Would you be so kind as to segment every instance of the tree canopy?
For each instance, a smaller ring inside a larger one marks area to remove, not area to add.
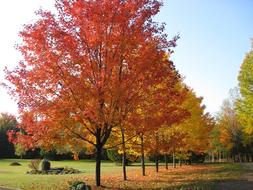
[[[247,53],[243,62],[241,66],[238,78],[239,84],[240,94],[241,96],[239,100],[238,99],[237,107],[239,119],[244,128],[245,133],[249,135],[253,135],[253,85],[253,49]]]
[[[169,42],[164,32],[164,25],[154,22],[153,17],[159,12],[162,2],[155,0],[141,0],[137,1],[129,0],[125,1],[119,0],[86,1],[76,0],[72,1],[58,0],[55,5],[57,11],[56,15],[48,11],[39,10],[36,14],[40,17],[33,23],[25,25],[20,34],[22,41],[17,48],[24,55],[17,68],[11,71],[6,71],[10,86],[10,92],[18,101],[21,122],[19,125],[26,133],[16,133],[13,142],[24,144],[28,148],[41,147],[46,150],[68,144],[77,155],[76,147],[93,146],[96,150],[96,184],[100,186],[100,174],[101,152],[113,129],[121,123],[123,112],[125,118],[147,99],[152,99],[150,95],[161,95],[156,98],[171,98],[177,94],[176,85],[180,78],[174,67],[173,63],[166,59],[166,55],[172,52],[171,48],[176,46],[177,36]]]

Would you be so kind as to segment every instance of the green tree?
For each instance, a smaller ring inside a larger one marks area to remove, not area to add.
[[[15,156],[15,152],[13,144],[8,141],[8,137],[6,133],[10,130],[14,130],[16,127],[17,122],[14,116],[6,113],[2,113],[1,115],[0,113],[0,158],[6,158],[13,157]]]
[[[239,120],[243,127],[244,133],[250,136],[251,142],[253,139],[253,89],[253,44],[251,50],[251,51],[248,52],[241,66],[238,78],[239,84],[239,88],[241,96],[238,100],[237,103],[237,109]]]

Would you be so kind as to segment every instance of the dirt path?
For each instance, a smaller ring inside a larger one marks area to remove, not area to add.
[[[248,171],[244,174],[237,180],[220,182],[217,186],[216,190],[253,190],[253,163],[246,163],[242,164],[247,168]]]

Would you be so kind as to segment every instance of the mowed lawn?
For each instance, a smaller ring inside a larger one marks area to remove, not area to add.
[[[206,165],[208,164],[186,166],[178,167],[174,169],[170,166],[167,171],[162,163],[161,165],[159,173],[155,173],[154,163],[148,163],[147,170],[147,176],[141,176],[141,171],[139,163],[132,166],[127,167],[128,175],[128,181],[124,182],[122,179],[121,170],[121,166],[118,166],[110,162],[102,162],[102,188],[98,189],[108,188],[115,189],[139,189],[146,188],[150,189],[154,188],[179,189],[183,187],[199,188],[207,190],[211,190],[215,188],[216,183],[220,181],[237,179],[245,172],[245,168],[239,164],[214,164]],[[51,163],[52,167],[70,167],[81,170],[82,174],[58,175],[34,175],[26,174],[26,171],[30,170],[28,166],[31,160],[17,160],[5,159],[0,161],[0,186],[20,188],[30,190],[59,190],[68,189],[68,181],[74,180],[76,179],[85,181],[92,186],[95,184],[94,179],[95,161],[91,160],[67,161],[52,161]],[[23,166],[9,166],[10,162],[18,161]]]
[[[79,174],[59,175],[36,175],[26,174],[27,171],[31,171],[28,165],[30,162],[30,160],[8,159],[0,159],[0,186],[13,187],[27,189],[31,189],[43,186],[44,189],[51,189],[58,188],[58,185],[60,189],[68,181],[75,177],[85,176],[94,177],[95,167],[95,161],[91,160],[84,160],[74,161],[70,160],[66,161],[51,161],[51,167],[69,167],[80,170],[83,173]],[[102,165],[102,174],[106,175],[112,172],[117,173],[121,171],[121,167],[116,165],[111,162],[104,162]],[[22,166],[9,166],[13,162],[19,162]],[[54,186],[54,188],[51,187]]]

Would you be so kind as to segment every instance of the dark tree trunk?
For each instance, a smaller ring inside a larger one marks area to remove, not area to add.
[[[165,154],[165,165],[167,171],[168,169],[168,156],[169,155]]]
[[[159,170],[159,166],[158,155],[158,134],[156,131],[155,136],[155,158],[156,172],[160,171]]]
[[[159,165],[158,154],[156,152],[155,157],[155,162],[156,168],[156,172],[159,172]]]
[[[179,159],[179,165],[181,168],[182,164],[182,154],[180,150],[179,154],[180,152]]]
[[[173,168],[176,168],[176,164],[175,155],[174,149],[173,151]]]
[[[122,163],[123,175],[123,179],[126,180],[127,180],[126,171],[126,154],[125,139],[124,132],[124,128],[121,128],[122,136],[122,148],[123,152],[122,157]]]
[[[92,145],[94,145],[96,149],[96,165],[95,174],[96,186],[100,186],[101,184],[101,169],[102,151],[103,147],[108,139],[110,135],[112,127],[109,127],[106,123],[105,126],[104,126],[106,130],[102,132],[101,128],[99,127],[97,127],[95,135],[96,139],[96,143]]]
[[[101,144],[97,144],[96,147],[96,186],[100,186],[101,184],[101,161],[102,150],[102,146]]]
[[[142,171],[142,175],[145,176],[145,164],[144,149],[144,138],[142,133],[141,136],[141,159]]]

